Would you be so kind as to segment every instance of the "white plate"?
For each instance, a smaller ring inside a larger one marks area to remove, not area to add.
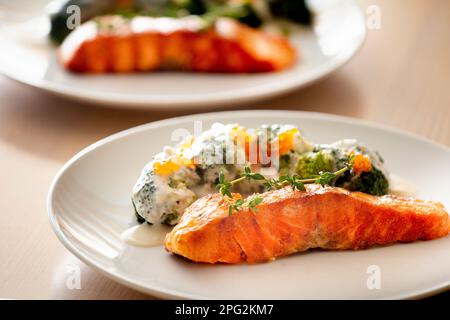
[[[338,68],[351,58],[363,42],[365,35],[364,16],[354,0],[322,0],[317,8],[317,23],[313,29],[301,29],[293,34],[292,41],[301,53],[301,60],[291,69],[277,73],[244,75],[196,74],[175,72],[117,75],[74,75],[67,72],[60,66],[55,57],[55,48],[48,43],[45,35],[47,20],[38,10],[34,18],[21,18],[19,23],[6,22],[0,25],[0,73],[26,84],[72,98],[119,107],[137,107],[141,108],[164,107],[204,107],[212,105],[228,105],[247,102],[265,98],[286,92],[303,86],[325,76]],[[8,11],[0,8],[0,16],[15,17]]]
[[[314,113],[282,111],[261,111],[257,110],[203,114],[177,118],[156,122],[130,129],[101,140],[82,151],[66,164],[54,180],[49,192],[48,207],[51,223],[58,237],[67,248],[85,262],[121,283],[145,292],[162,297],[193,298],[273,299],[346,298],[398,298],[417,297],[448,288],[450,281],[450,237],[432,241],[401,244],[358,251],[316,251],[296,254],[268,263],[253,265],[208,265],[191,263],[166,252],[163,247],[139,248],[126,245],[120,239],[120,233],[134,222],[130,192],[143,166],[165,145],[173,145],[171,134],[175,129],[184,128],[193,132],[193,121],[202,120],[204,130],[214,122],[232,123],[237,121],[242,125],[253,127],[269,122],[297,125],[313,142],[324,143],[350,137],[356,138],[382,154],[390,171],[407,178],[419,187],[419,197],[440,200],[450,209],[450,149],[412,135],[378,125],[348,118]],[[381,290],[368,290],[366,283],[368,278],[367,269],[371,265],[379,266],[381,273]]]

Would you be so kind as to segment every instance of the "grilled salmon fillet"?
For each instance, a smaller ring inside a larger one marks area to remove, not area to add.
[[[249,209],[244,209],[229,216],[227,204],[219,193],[201,198],[192,204],[184,213],[180,222],[165,238],[165,249],[196,262],[215,263],[237,263],[244,262],[253,263],[266,261],[312,248],[335,249],[361,249],[376,245],[383,245],[395,242],[409,242],[417,240],[430,240],[448,235],[450,231],[450,218],[443,205],[437,202],[418,200],[393,196],[384,196],[378,197],[334,187],[322,187],[318,185],[306,185],[306,191],[294,191],[289,187],[261,194],[263,201],[254,212]]]
[[[128,19],[116,15],[98,17],[78,27],[62,43],[59,54],[62,63],[69,71],[95,73],[148,71],[160,69],[172,69],[201,72],[241,73],[262,72],[281,70],[291,65],[296,60],[296,51],[285,38],[270,35],[228,18],[220,18],[210,26],[206,26],[204,21],[198,17],[168,18],[137,17]]]

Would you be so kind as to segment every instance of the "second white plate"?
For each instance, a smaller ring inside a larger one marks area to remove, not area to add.
[[[126,245],[120,238],[120,234],[135,222],[130,196],[132,187],[144,165],[166,145],[174,145],[170,135],[176,130],[184,129],[194,133],[194,121],[202,121],[203,129],[208,129],[213,122],[238,123],[253,128],[266,123],[292,124],[298,126],[310,140],[319,143],[328,143],[344,138],[354,138],[381,153],[390,171],[406,178],[418,186],[420,198],[440,200],[449,210],[450,206],[450,149],[406,133],[353,119],[314,113],[258,110],[202,114],[165,120],[134,128],[109,137],[83,150],[65,165],[55,179],[49,191],[48,207],[51,223],[58,237],[67,248],[82,260],[112,278],[131,287],[160,297],[232,299],[338,299],[403,298],[423,296],[450,287],[450,237],[429,241],[379,247],[358,251],[311,251],[256,265],[208,265],[191,263],[166,252],[163,247],[139,248]],[[367,284],[373,271],[379,272],[381,288],[372,290]]]
[[[21,23],[0,23],[0,72],[9,77],[29,85],[62,95],[81,100],[124,108],[156,108],[206,107],[212,105],[227,105],[252,101],[280,94],[303,86],[325,76],[338,68],[351,58],[362,44],[365,36],[364,16],[354,0],[329,0],[316,3],[317,18],[314,28],[301,29],[292,34],[292,42],[298,49],[301,60],[293,67],[286,71],[275,73],[243,75],[199,74],[172,72],[164,72],[123,75],[74,75],[65,71],[56,60],[55,47],[49,44],[45,34],[46,18],[37,9],[35,18],[22,18]],[[14,12],[0,11],[0,15],[7,17],[14,16]],[[29,7],[21,4],[28,1],[23,1],[17,6]]]

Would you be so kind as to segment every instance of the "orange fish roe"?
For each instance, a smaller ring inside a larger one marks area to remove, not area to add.
[[[294,149],[295,134],[299,133],[299,129],[293,128],[280,133],[272,142],[267,141],[267,146],[264,152],[265,152],[267,157],[271,157],[272,153],[272,149],[278,150],[280,156]],[[246,133],[245,140],[245,150],[247,159],[252,163],[260,163],[260,159],[261,155],[260,145],[262,142],[257,135],[253,135]],[[250,152],[256,152],[256,157],[250,157]],[[256,162],[253,161],[256,160]]]
[[[246,128],[240,125],[235,125],[231,130],[231,136],[235,138],[238,136],[245,136],[247,133]]]
[[[178,170],[183,166],[186,166],[190,168],[195,168],[195,165],[193,159],[189,159],[185,157],[181,156],[177,156],[169,159],[160,161],[156,161],[153,165],[153,169],[156,174],[164,175],[168,175]]]
[[[195,159],[191,159],[184,157],[183,157],[179,159],[180,163],[183,165],[193,169],[196,167],[194,160]]]
[[[184,155],[185,151],[191,147],[195,137],[191,136],[187,137],[175,151],[175,155],[172,155],[169,159],[165,159],[160,161],[156,161],[153,165],[154,173],[161,175],[168,175],[178,170],[183,166],[187,166],[191,168],[195,168],[195,165],[193,159],[188,158]]]
[[[249,159],[250,145],[253,139],[252,135],[250,135],[247,131],[245,127],[238,125],[233,128],[230,133],[231,136],[237,144],[238,148],[244,146],[246,159],[247,160]]]
[[[181,153],[185,150],[189,149],[192,145],[195,139],[195,137],[194,136],[190,136],[186,138],[185,139],[181,144],[180,148],[180,153]]]
[[[279,134],[278,136],[279,150],[279,154],[280,156],[287,153],[288,152],[294,148],[294,140],[295,134],[299,133],[299,131],[297,128],[293,128]]]
[[[247,133],[246,128],[243,127],[238,125],[239,126],[235,126],[230,132],[230,135],[236,142],[247,143],[250,138],[249,134]]]
[[[355,155],[352,161],[352,166],[354,174],[356,175],[363,172],[370,172],[372,169],[372,165],[370,160],[368,156],[360,154],[356,154],[358,155]]]
[[[191,168],[195,168],[195,166],[194,159],[186,157],[185,155],[185,151],[189,150],[194,142],[195,138],[194,136],[189,136],[191,137],[186,138],[179,148],[176,152],[179,155],[176,162],[181,165],[187,166]]]
[[[157,174],[164,175],[168,175],[177,170],[180,169],[180,165],[172,160],[167,160],[163,161],[158,161],[153,164],[153,168],[155,173]]]

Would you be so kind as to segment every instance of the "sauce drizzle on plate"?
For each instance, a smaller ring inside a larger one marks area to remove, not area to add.
[[[141,247],[154,247],[163,245],[165,236],[171,229],[171,227],[165,226],[160,224],[158,225],[150,225],[146,223],[141,224],[133,226],[125,230],[121,235],[121,239],[126,243],[130,245]]]

